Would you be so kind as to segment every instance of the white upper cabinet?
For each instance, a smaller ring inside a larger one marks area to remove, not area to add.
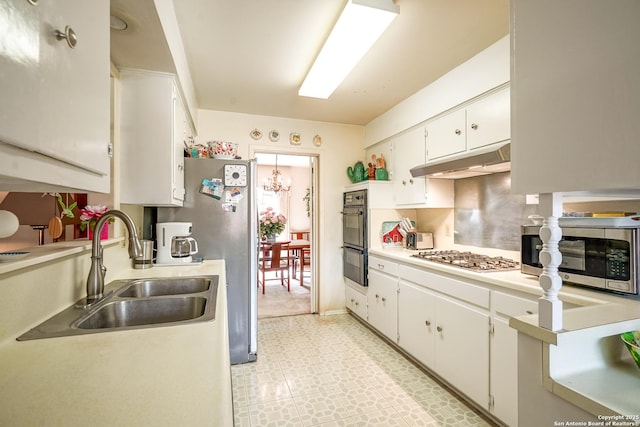
[[[471,150],[498,142],[509,140],[511,136],[510,119],[510,90],[507,88],[478,101],[470,105],[466,110],[467,114],[466,121],[466,135],[467,149]]]
[[[403,207],[407,206],[420,207],[453,207],[454,200],[453,181],[449,180],[427,179],[423,177],[413,177],[410,172],[411,168],[424,164],[426,159],[425,127],[419,127],[392,138],[394,167],[392,176],[394,191],[395,205]]]
[[[512,191],[516,194],[632,189],[640,188],[640,127],[637,122],[640,115],[640,50],[637,45],[640,38],[640,2],[633,0],[606,2],[599,0],[570,0],[559,2],[551,0],[514,0],[511,5],[512,71]]]
[[[3,42],[0,51],[0,71],[3,102],[0,105],[0,140],[7,143],[14,144],[30,149],[36,149],[38,145],[38,128],[33,122],[38,118],[35,112],[39,101],[39,54],[40,39],[39,8],[24,0],[8,0],[0,2],[0,16],[3,21]]]
[[[420,127],[401,134],[393,138],[393,157],[394,161],[393,176],[395,201],[397,205],[407,205],[421,203],[425,203],[425,186],[426,182],[424,177],[413,178],[410,173],[411,168],[425,163],[425,132],[424,127]]]
[[[495,143],[510,140],[510,92],[508,88],[504,88],[496,92],[472,102],[465,107],[457,110],[435,119],[427,124],[427,161],[436,160],[450,155],[457,154]]]
[[[122,149],[121,163],[122,191],[121,199],[123,203],[148,206],[182,206],[185,192],[184,185],[184,147],[193,134],[174,76],[168,74],[136,71],[132,70],[122,70],[120,75],[121,79]]]
[[[462,152],[466,150],[466,111],[462,109],[443,116],[433,121],[427,125],[427,160],[431,160],[450,155]]]
[[[0,51],[0,74],[2,78],[3,103],[0,109],[0,126],[2,185],[5,189],[33,191],[45,188],[61,188],[105,192],[109,191],[110,160],[109,155],[110,131],[109,2],[89,2],[78,0],[40,1],[9,0],[0,4],[0,16],[6,19]],[[12,147],[26,150],[21,152]]]

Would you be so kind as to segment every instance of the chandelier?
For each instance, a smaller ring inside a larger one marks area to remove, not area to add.
[[[277,162],[277,154],[275,157],[275,168],[272,172],[272,176],[263,180],[263,189],[266,191],[270,191],[276,194],[276,195],[282,192],[289,192],[291,187],[290,183],[290,179],[287,179],[285,184],[281,173],[278,169]]]

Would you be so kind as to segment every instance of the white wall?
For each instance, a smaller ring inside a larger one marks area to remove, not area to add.
[[[363,143],[364,128],[359,126],[301,120],[277,117],[225,112],[208,110],[199,110],[198,119],[199,127],[196,143],[205,143],[210,140],[225,140],[239,143],[239,155],[246,159],[255,152],[274,152],[313,155],[319,156],[319,205],[317,210],[319,219],[319,229],[316,237],[319,247],[317,257],[319,276],[319,314],[335,311],[343,311],[345,306],[344,281],[342,274],[342,218],[340,213],[342,209],[342,194],[345,185],[350,184],[345,169],[364,156]],[[289,143],[289,135],[292,131],[301,134],[301,142],[299,146],[294,146]],[[268,135],[271,130],[277,130],[281,138],[276,142],[270,141]],[[254,128],[264,133],[260,140],[251,139],[250,133]],[[312,141],[316,134],[322,138],[322,147],[315,147]]]

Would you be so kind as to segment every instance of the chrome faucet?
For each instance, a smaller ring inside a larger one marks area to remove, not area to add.
[[[92,248],[91,265],[87,282],[87,304],[95,303],[103,297],[104,287],[104,277],[107,270],[102,261],[103,253],[103,249],[100,243],[100,237],[102,229],[107,221],[112,217],[120,218],[125,224],[129,235],[128,252],[131,259],[142,256],[142,248],[138,238],[135,225],[132,219],[125,213],[119,210],[109,210],[102,215],[98,220],[93,231]]]

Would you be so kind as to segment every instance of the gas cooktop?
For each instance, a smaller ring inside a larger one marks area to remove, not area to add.
[[[504,257],[494,257],[468,252],[463,252],[452,250],[433,250],[429,251],[421,251],[411,256],[428,261],[449,265],[477,272],[493,272],[515,270],[519,270],[520,266],[518,262]]]

